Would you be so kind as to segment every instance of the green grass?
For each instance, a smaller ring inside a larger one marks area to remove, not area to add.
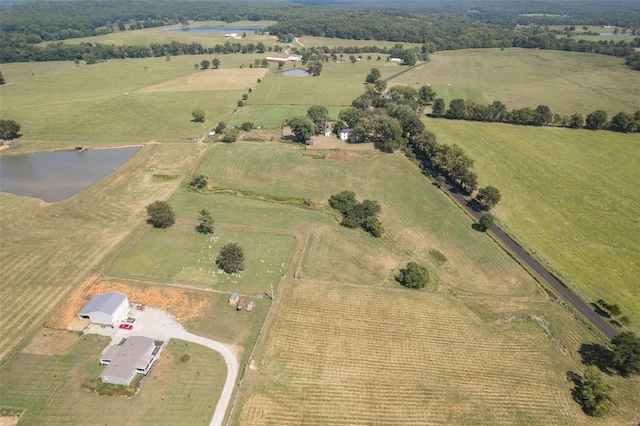
[[[235,199],[229,196],[209,196],[187,193],[179,193],[172,200],[179,215],[193,215],[196,208],[210,208],[215,219],[221,222],[300,230],[311,233],[302,268],[303,277],[371,285],[398,286],[393,279],[394,270],[411,260],[424,261],[450,289],[491,294],[498,292],[528,296],[537,291],[533,281],[485,235],[472,229],[470,221],[403,156],[382,154],[372,151],[357,154],[356,161],[336,161],[330,151],[323,161],[306,155],[306,150],[293,145],[275,144],[245,144],[218,145],[208,151],[197,171],[214,176],[216,186],[248,190],[285,197],[305,197],[329,211],[326,202],[330,195],[346,189],[355,191],[359,197],[376,200],[382,205],[382,219],[387,235],[381,239],[372,238],[360,230],[352,230],[339,226],[337,219],[327,213],[243,199]],[[428,252],[433,249],[441,251],[450,260],[440,267]],[[404,190],[397,191],[400,181]],[[243,215],[231,214],[241,210]]]
[[[114,422],[133,424],[160,423],[165,424],[179,424],[209,422],[213,413],[217,397],[221,390],[227,373],[225,362],[218,353],[198,345],[172,340],[167,345],[160,360],[153,366],[148,376],[143,379],[138,394],[130,398],[99,396],[82,388],[84,380],[96,378],[103,368],[98,361],[101,351],[109,344],[109,339],[93,335],[87,335],[80,339],[63,354],[54,356],[21,354],[13,358],[2,370],[3,390],[0,396],[0,405],[26,408],[20,424],[80,424],[89,422],[95,424],[110,424]],[[188,362],[182,363],[179,359],[185,352],[191,356]]]
[[[22,149],[36,150],[68,147],[79,142],[91,146],[109,146],[151,141],[173,142],[199,136],[216,125],[221,120],[228,120],[237,101],[245,90],[226,90],[224,84],[197,91],[159,92],[141,92],[137,90],[182,77],[195,77],[203,74],[192,66],[203,59],[211,60],[211,55],[201,56],[179,56],[167,61],[163,58],[111,60],[93,65],[76,65],[71,62],[25,63],[5,64],[2,69],[8,84],[0,86],[0,95],[3,101],[0,117],[20,122],[23,137],[18,140]],[[221,68],[248,67],[258,55],[228,55],[221,58]],[[193,123],[191,113],[195,109],[202,109],[207,117],[205,123]]]
[[[487,101],[481,92],[476,89],[469,89],[458,87],[439,85],[433,85],[432,87],[437,94],[437,98],[443,98],[447,107],[452,99],[460,99],[471,100],[479,104],[486,105]]]
[[[249,104],[237,109],[237,111],[230,123],[235,126],[239,126],[246,121],[252,121],[256,127],[260,127],[268,129],[278,129],[286,119],[299,115],[305,116],[310,105],[251,105],[253,99],[251,93],[249,96]],[[344,107],[336,106],[329,106],[328,109],[331,119],[336,120],[340,111]]]
[[[603,55],[567,52],[519,49],[478,49],[436,53],[429,56],[432,61],[395,79],[394,83],[410,84],[416,87],[427,84],[457,88],[473,89],[481,93],[484,99],[490,103],[497,99],[506,104],[509,109],[525,107],[534,108],[540,104],[548,105],[555,114],[568,115],[578,112],[585,115],[597,109],[604,109],[611,116],[621,111],[632,113],[640,108],[640,73],[631,70],[623,64],[623,59]]]
[[[382,63],[374,61],[361,61],[354,64],[349,63],[348,55],[345,63],[323,63],[323,68],[320,76],[302,78],[281,76],[276,73],[269,73],[250,95],[249,99],[250,105],[302,105],[306,106],[316,104],[330,106],[346,106],[351,104],[352,100],[361,95],[364,91],[366,75],[375,67],[379,69],[382,77],[387,77],[402,70],[398,65]],[[296,68],[307,68],[300,63],[293,63],[282,68],[286,70]]]
[[[200,234],[194,230],[195,223],[181,223],[167,229],[150,229],[139,238],[135,243],[123,250],[113,264],[105,271],[106,276],[171,283],[175,282],[220,290],[230,293],[236,291],[246,294],[262,294],[269,289],[269,282],[277,286],[292,248],[293,238],[289,236],[216,227],[214,236]],[[237,242],[245,253],[245,269],[241,276],[217,273],[218,269],[215,260],[221,248],[229,241]]]
[[[640,274],[640,238],[640,224],[636,218],[640,200],[638,193],[640,150],[637,136],[601,131],[522,127],[499,124],[488,124],[428,119],[425,124],[438,136],[439,142],[447,144],[457,143],[474,159],[481,186],[490,184],[500,188],[502,199],[495,213],[522,243],[576,286],[592,301],[600,299],[619,304],[625,314],[631,318],[635,327],[640,326],[640,299],[637,292],[637,278]]]

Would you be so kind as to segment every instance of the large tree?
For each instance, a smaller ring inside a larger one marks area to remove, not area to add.
[[[295,140],[299,142],[304,142],[313,136],[314,132],[314,124],[312,120],[307,117],[303,116],[295,116],[287,121],[288,124],[295,137]]]
[[[236,242],[228,242],[221,250],[215,261],[219,268],[230,274],[242,271],[244,270],[244,263],[245,259],[243,251]]]
[[[608,118],[607,113],[603,110],[597,110],[587,115],[586,120],[586,127],[591,130],[597,130],[605,128],[607,123]]]
[[[581,379],[577,390],[576,390],[578,398],[584,410],[588,415],[596,417],[602,417],[612,413],[618,405],[618,403],[613,393],[613,388],[604,382],[602,375],[595,367],[591,366],[585,370],[584,376]]]
[[[622,332],[612,339],[612,343],[614,346],[613,357],[612,361],[615,367],[624,375],[636,374],[640,373],[640,338],[631,332]]]
[[[205,114],[203,110],[199,109],[192,111],[192,117],[193,117],[192,121],[195,122],[204,122],[205,120]]]
[[[158,200],[152,203],[146,207],[147,212],[148,216],[147,222],[154,226],[156,228],[167,228],[171,226],[175,223],[175,214],[172,209],[169,203],[165,201]]]
[[[21,136],[19,132],[20,130],[20,125],[16,122],[12,120],[0,120],[0,139],[6,140],[15,139]]]
[[[204,234],[212,234],[214,231],[214,222],[212,216],[208,210],[203,209],[199,213],[198,224],[195,228],[197,232]]]
[[[499,203],[501,196],[500,191],[496,187],[492,186],[488,186],[483,188],[480,188],[476,197],[484,209],[489,210]]]
[[[189,183],[190,186],[197,189],[201,189],[206,188],[206,187],[208,183],[208,177],[207,175],[202,173],[197,173],[199,174],[194,175],[192,179]]]
[[[445,103],[443,98],[437,98],[434,103],[433,107],[432,108],[432,114],[439,117],[445,114]]]
[[[380,80],[381,75],[380,71],[376,68],[372,68],[370,73],[366,76],[366,83],[375,83],[379,78]]]
[[[417,101],[418,105],[424,108],[425,106],[430,105],[434,102],[437,95],[435,91],[429,86],[424,86],[420,87],[418,94],[418,99]]]
[[[482,216],[479,221],[479,226],[482,231],[485,232],[490,229],[494,226],[494,217],[489,213],[487,213]]]
[[[211,63],[214,69],[218,69],[220,65],[220,60],[218,58],[214,58]]]
[[[323,131],[326,126],[326,123],[329,119],[329,115],[328,110],[326,106],[320,105],[312,105],[307,111],[307,115],[313,122],[315,126],[315,132],[318,133],[324,132]]]
[[[428,285],[431,279],[430,273],[426,267],[415,262],[409,262],[406,267],[407,268],[401,270],[396,279],[400,284],[408,288],[415,289],[421,289]]]

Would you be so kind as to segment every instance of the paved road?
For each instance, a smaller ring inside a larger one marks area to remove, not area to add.
[[[543,266],[497,226],[494,226],[491,230],[509,249],[537,273],[541,277],[559,294],[579,312],[601,332],[610,340],[618,334],[614,328],[595,312],[574,293],[564,285]],[[457,202],[463,206],[478,220],[483,214],[474,210],[465,197],[447,184],[445,187]]]
[[[204,346],[220,353],[224,358],[228,371],[225,383],[222,392],[219,397],[210,426],[221,426],[233,393],[239,370],[239,364],[235,353],[227,346],[219,342],[187,332],[176,320],[160,309],[148,308],[143,311],[132,310],[130,316],[137,318],[132,331],[118,329],[104,328],[97,326],[91,326],[84,332],[110,336],[113,344],[119,343],[123,337],[136,336],[142,336],[165,341],[173,338],[195,343]]]

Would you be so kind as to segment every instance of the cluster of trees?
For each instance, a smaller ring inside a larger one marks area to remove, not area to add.
[[[455,99],[451,100],[448,109],[444,110],[444,101],[441,97],[434,101],[432,112],[433,116],[454,119],[488,122],[500,122],[521,125],[546,126],[552,125],[573,128],[581,128],[585,126],[585,119],[581,114],[575,113],[570,116],[562,116],[553,113],[547,105],[539,105],[534,109],[527,107],[508,111],[506,105],[499,101],[495,101],[489,105],[478,104],[471,100]],[[606,111],[597,110],[587,115],[586,122],[586,128],[594,130],[602,129],[620,132],[631,133],[640,131],[640,111],[636,111],[634,115],[623,112],[618,113],[609,121]]]
[[[355,192],[350,191],[342,191],[341,193],[332,195],[329,200],[330,206],[338,211],[342,214],[343,218],[341,225],[350,228],[362,228],[375,237],[381,237],[383,233],[383,227],[377,216],[381,210],[380,205],[375,201],[369,200],[365,200],[361,203],[356,200]]]

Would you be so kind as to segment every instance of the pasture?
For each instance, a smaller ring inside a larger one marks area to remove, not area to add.
[[[235,144],[217,145],[208,151],[197,170],[215,177],[212,181],[217,187],[253,192],[273,202],[268,203],[222,195],[216,196],[179,192],[171,200],[179,217],[195,217],[198,208],[209,209],[218,222],[224,223],[300,230],[311,234],[302,264],[302,277],[377,286],[398,286],[393,279],[394,270],[412,259],[427,262],[450,291],[527,296],[537,295],[538,288],[534,281],[485,235],[472,229],[472,222],[420,173],[419,169],[402,155],[384,154],[374,151],[328,151],[308,150],[292,144]],[[385,238],[376,239],[359,230],[352,230],[339,226],[334,214],[326,205],[330,195],[346,189],[353,190],[361,198],[376,200],[382,205],[381,220],[386,230]],[[278,205],[278,201],[296,197],[309,200],[313,208]],[[444,265],[439,267],[428,253],[433,249],[441,251],[450,260]],[[242,216],[232,213],[242,211]]]
[[[144,147],[119,169],[90,187],[68,199],[54,204],[44,203],[32,198],[0,193],[0,232],[3,242],[0,246],[0,273],[2,280],[0,287],[0,324],[4,332],[0,336],[0,361],[4,359],[25,341],[60,303],[89,276],[103,270],[105,259],[131,234],[148,225],[144,223],[146,205],[155,200],[168,197],[186,176],[200,152],[200,147],[194,144],[151,144]],[[153,179],[154,172],[178,176],[176,180],[160,181]]]
[[[535,320],[508,320],[503,323],[485,321],[468,308],[464,300],[422,292],[383,290],[304,281],[287,288],[267,338],[255,358],[256,369],[245,373],[246,393],[241,390],[232,423],[247,425],[333,424],[337,423],[366,424],[603,424],[602,420],[593,420],[584,415],[572,398],[566,372],[579,368],[578,357],[564,355],[575,351],[577,342],[589,336],[583,331],[549,335]],[[614,378],[623,405],[617,415],[607,421],[612,424],[630,421],[639,412],[632,392],[639,390],[638,381],[624,387],[624,379]],[[527,304],[526,312],[552,318],[565,324],[575,320],[557,304]],[[501,318],[510,318],[518,309],[516,304],[501,299],[496,305],[502,309]]]
[[[451,87],[479,91],[488,103],[498,100],[507,105],[508,109],[527,107],[533,108],[542,104],[549,106],[553,112],[562,115],[570,115],[576,112],[585,115],[598,109],[607,111],[610,117],[621,111],[632,113],[640,108],[640,73],[631,70],[623,64],[623,59],[603,55],[569,52],[517,49],[479,49],[435,53],[429,56],[432,61],[393,80],[393,84],[409,84],[417,88],[426,84]]]
[[[640,274],[640,225],[637,220],[637,213],[640,203],[638,192],[640,153],[637,136],[604,131],[575,130],[551,128],[540,128],[429,119],[424,122],[437,136],[440,143],[460,145],[474,160],[480,186],[495,185],[502,192],[502,200],[495,210],[502,223],[529,250],[592,301],[600,299],[619,304],[623,312],[630,317],[636,330],[640,327],[640,299],[637,292],[637,278]]]
[[[228,120],[242,94],[255,85],[266,69],[249,69],[248,65],[261,55],[228,55],[221,58],[221,70],[194,70],[194,63],[212,59],[212,55],[172,57],[169,62],[162,58],[111,60],[93,65],[76,65],[72,62],[23,63],[4,64],[2,70],[8,84],[0,86],[0,95],[3,100],[1,118],[18,121],[24,136],[18,140],[20,148],[11,152],[20,152],[51,149],[71,148],[78,143],[87,146],[110,146],[152,141],[177,142],[200,136],[223,120]],[[191,113],[195,109],[202,109],[207,117],[204,123],[193,123]],[[232,72],[224,68],[236,68]]]
[[[304,116],[311,105],[256,105],[250,104],[237,109],[237,110],[229,124],[236,126],[240,126],[244,121],[252,121],[256,127],[261,127],[267,129],[279,129],[285,120],[299,115]],[[337,120],[338,115],[343,106],[329,106],[328,109],[331,120]],[[249,96],[249,102],[253,102],[252,93]]]
[[[223,225],[215,226],[215,234],[206,236],[195,231],[196,221],[180,221],[174,226],[168,229],[150,229],[130,246],[124,249],[115,261],[104,273],[108,276],[147,281],[156,281],[166,283],[178,283],[219,290],[230,294],[235,291],[245,294],[262,294],[270,290],[269,283],[277,287],[293,246],[293,236],[263,233],[255,230],[227,228]],[[243,249],[245,256],[245,269],[241,274],[235,275],[219,273],[215,260],[221,248],[228,242],[235,242]]]
[[[141,388],[135,396],[128,398],[101,396],[89,392],[81,387],[84,380],[97,378],[103,368],[98,362],[101,352],[111,340],[94,335],[76,336],[76,341],[55,355],[17,354],[2,370],[3,390],[0,396],[0,405],[26,409],[20,424],[110,424],[114,422],[133,424],[161,423],[166,424],[184,424],[185,419],[190,419],[194,422],[210,422],[217,401],[215,395],[220,393],[227,373],[226,366],[221,356],[210,349],[176,340],[169,341],[161,357],[142,381]],[[180,357],[187,353],[190,357],[186,363],[180,362]]]

